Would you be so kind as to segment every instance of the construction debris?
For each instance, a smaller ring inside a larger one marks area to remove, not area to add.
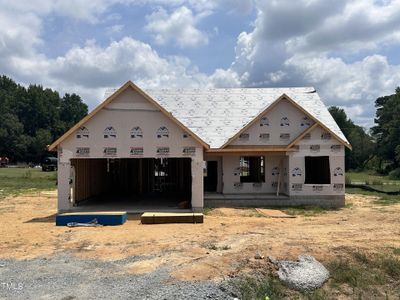
[[[256,259],[264,259],[264,256],[259,253],[258,253],[253,257]]]
[[[96,218],[92,220],[91,221],[86,223],[72,222],[67,223],[67,226],[70,227],[95,227],[102,226],[102,225],[98,223],[97,219]]]

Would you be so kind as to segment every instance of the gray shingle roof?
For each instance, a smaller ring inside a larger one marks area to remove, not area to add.
[[[298,104],[306,111],[322,123],[340,138],[347,143],[346,138],[339,128],[313,87],[298,87],[296,88],[238,88],[216,89],[144,89],[145,92],[168,111],[176,118],[213,148],[219,148],[283,94],[287,95]],[[106,98],[112,94],[115,90],[107,90],[105,96]]]

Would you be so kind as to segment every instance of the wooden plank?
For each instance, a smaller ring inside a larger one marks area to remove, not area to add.
[[[141,224],[156,224],[177,223],[203,223],[204,215],[201,213],[182,213],[162,212],[146,212],[141,215]]]

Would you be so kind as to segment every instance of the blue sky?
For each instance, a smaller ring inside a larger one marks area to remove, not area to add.
[[[373,125],[374,101],[378,96],[391,94],[400,83],[400,0],[339,0],[335,1],[319,0],[214,0],[93,0],[89,1],[33,0],[26,3],[0,0],[0,73],[11,77],[22,84],[39,84],[56,89],[61,92],[79,93],[91,109],[100,102],[106,89],[118,87],[130,79],[142,87],[256,87],[315,86],[326,105],[340,105],[356,123],[368,127]]]

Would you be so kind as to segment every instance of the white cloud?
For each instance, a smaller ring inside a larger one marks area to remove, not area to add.
[[[400,1],[397,0],[388,2],[384,5],[378,5],[374,0],[365,0],[361,1],[349,1],[347,5],[343,7],[343,11],[339,14],[332,14],[325,19],[319,26],[310,30],[304,34],[292,38],[287,41],[289,48],[292,52],[301,51],[326,51],[339,50],[343,52],[357,52],[361,49],[374,49],[378,47],[383,43],[398,43],[400,31]]]
[[[335,1],[315,0],[212,0],[94,0],[90,1],[34,0],[26,2],[0,0],[0,68],[3,73],[25,83],[40,83],[63,92],[77,92],[93,103],[99,101],[105,88],[118,86],[130,78],[143,87],[172,86],[211,86],[225,87],[248,86],[282,86],[315,85],[326,103],[344,106],[356,122],[371,125],[374,112],[373,101],[378,96],[392,93],[400,81],[400,65],[393,64],[385,55],[379,55],[384,46],[397,47],[400,43],[400,0],[377,1],[373,0],[339,0]],[[216,11],[224,11],[227,18],[233,13],[249,14],[256,6],[257,16],[253,23],[254,29],[238,34],[233,63],[226,69],[217,68],[211,75],[202,74],[187,57],[178,56],[163,56],[150,45],[130,37],[119,38],[123,24],[122,18],[109,8],[118,2],[128,6],[148,5],[152,8],[157,7],[156,11],[147,17],[147,30],[158,44],[175,44],[181,47],[194,47],[213,43],[224,34],[222,25],[212,34],[213,28],[207,28],[205,18]],[[108,26],[106,33],[116,40],[106,45],[87,40],[84,45],[74,46],[58,57],[50,58],[39,51],[47,46],[42,37],[44,17],[65,17],[91,23],[105,22]]]
[[[192,87],[205,86],[208,81],[206,75],[200,73],[191,63],[189,59],[177,56],[163,58],[148,44],[126,37],[119,41],[115,41],[106,47],[101,47],[93,41],[88,41],[84,47],[73,47],[63,56],[51,59],[38,55],[34,58],[18,58],[17,67],[13,72],[18,78],[25,78],[27,82],[45,83],[45,85],[55,88],[61,92],[75,92],[87,98],[91,107],[102,99],[101,95],[106,88],[117,87],[131,79],[141,87]]]
[[[390,94],[394,92],[394,87],[400,83],[400,65],[390,65],[385,56],[377,55],[367,56],[362,60],[346,64],[341,58],[329,58],[325,56],[315,57],[300,56],[291,57],[285,64],[293,68],[298,75],[317,86],[323,99],[327,100],[331,104],[347,107],[350,116],[354,118],[360,117],[359,122],[366,126],[373,123],[372,114],[374,111],[374,100],[380,96]],[[369,119],[366,115],[370,115]]]
[[[183,48],[188,47],[193,47],[206,44],[208,43],[208,35],[196,28],[197,23],[205,16],[209,13],[207,12],[203,12],[197,15],[193,15],[192,11],[188,7],[182,6],[174,11],[169,15],[165,9],[161,8],[146,17],[148,23],[145,28],[145,30],[153,34],[155,42],[161,45],[172,42]]]
[[[14,1],[0,0],[0,7],[9,11],[17,12],[23,14],[30,13],[39,16],[44,16],[50,14],[88,21],[94,23],[99,21],[98,17],[106,11],[111,6],[124,0],[93,0],[89,1],[73,0],[66,1],[60,0],[40,0],[18,1]]]
[[[121,24],[116,24],[111,26],[110,26],[106,28],[106,31],[107,35],[112,36],[110,37],[117,35],[121,33],[125,26]]]
[[[327,105],[339,105],[348,108],[349,114],[358,122],[369,126],[373,125],[374,101],[378,96],[392,93],[400,81],[400,65],[392,65],[384,55],[364,54],[373,49],[378,54],[382,46],[400,44],[400,0],[378,2],[371,0],[332,1],[314,0],[305,0],[293,1],[289,0],[273,1],[262,0],[257,2],[258,13],[252,31],[239,33],[235,50],[235,59],[227,70],[218,70],[210,79],[219,85],[222,77],[237,79],[235,85],[246,86],[284,86],[315,85]],[[343,58],[350,54],[358,58],[348,62]]]
[[[212,83],[213,86],[218,87],[236,87],[240,86],[241,80],[236,72],[234,72],[230,69],[226,70],[222,69],[216,69],[214,73],[209,78]]]
[[[27,6],[19,5],[18,1],[7,3],[3,2],[4,6],[0,13],[0,70],[5,74],[24,84],[36,83],[56,89],[60,92],[74,92],[79,94],[87,101],[91,108],[100,101],[106,88],[119,86],[128,80],[132,80],[144,87],[171,86],[203,86],[207,84],[207,77],[199,72],[186,57],[174,56],[162,57],[148,44],[142,42],[129,37],[122,38],[105,46],[100,46],[93,40],[89,40],[82,46],[76,45],[69,49],[66,53],[55,58],[49,58],[37,49],[46,43],[41,37],[43,22],[43,18],[49,15],[73,14],[73,5],[69,8],[65,7],[67,2],[45,1],[31,2]],[[97,22],[100,15],[104,13],[107,6],[106,1],[95,1],[100,7],[75,3],[77,13],[74,17],[84,18],[88,22]],[[108,28],[108,34],[115,34],[122,30],[121,25],[117,24]],[[121,21],[115,14],[111,14],[115,21]]]

